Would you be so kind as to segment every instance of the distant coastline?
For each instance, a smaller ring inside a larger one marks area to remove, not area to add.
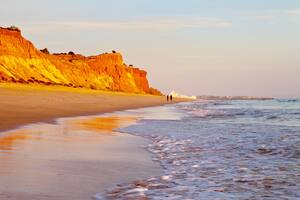
[[[262,97],[246,96],[216,96],[204,95],[200,95],[202,96],[197,96],[197,99],[210,100],[272,100],[275,98],[271,97]]]

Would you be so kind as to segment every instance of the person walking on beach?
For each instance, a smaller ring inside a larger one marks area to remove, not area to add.
[[[169,100],[169,95],[167,95],[167,103]]]

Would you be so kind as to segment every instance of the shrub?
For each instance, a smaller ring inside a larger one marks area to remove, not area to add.
[[[25,83],[27,82],[23,79],[21,78],[16,81],[19,83]]]
[[[71,51],[70,52],[69,50],[68,55],[75,55],[75,53]]]
[[[150,87],[147,93],[154,95],[161,96],[163,95],[160,91],[154,88]]]
[[[116,51],[114,50],[112,50],[112,53],[116,53]]]
[[[49,50],[46,48],[42,49],[40,51],[46,54],[50,54]]]
[[[14,26],[11,26],[6,29],[13,31],[21,32],[21,31],[18,27]]]

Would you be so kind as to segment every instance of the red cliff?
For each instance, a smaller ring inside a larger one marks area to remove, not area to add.
[[[121,54],[115,52],[86,57],[81,55],[75,54],[71,52],[67,54],[50,54],[45,50],[41,51],[37,50],[31,42],[22,37],[20,29],[14,28],[0,28],[0,82],[14,82],[35,84],[58,85],[62,85],[72,87],[82,87],[101,90],[115,91],[119,91],[131,93],[146,93],[160,95],[161,93],[157,90],[149,87],[148,81],[146,76],[148,72],[125,64]]]

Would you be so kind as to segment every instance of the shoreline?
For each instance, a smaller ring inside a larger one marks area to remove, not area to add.
[[[1,106],[0,111],[0,154],[1,158],[0,169],[0,199],[21,199],[28,200],[37,199],[42,200],[59,199],[93,199],[93,196],[119,184],[130,182],[139,179],[159,175],[162,169],[159,163],[152,161],[150,152],[141,146],[145,146],[150,142],[145,138],[115,131],[118,128],[136,123],[138,119],[119,115],[112,112],[156,106],[161,106],[167,104],[165,97],[119,93],[63,88],[44,87],[38,88],[31,86],[9,85],[4,87],[0,83],[0,102]],[[172,103],[182,102],[187,100],[175,99]],[[5,120],[11,124],[5,126]]]
[[[115,92],[111,92],[77,88],[70,88],[58,86],[23,85],[19,84],[14,84],[0,83],[0,133],[6,131],[14,129],[24,125],[39,122],[53,122],[54,119],[58,118],[94,115],[139,108],[157,106],[168,104],[164,96],[155,96],[139,94],[134,94]],[[173,103],[189,101],[185,99],[174,99]]]
[[[157,163],[152,161],[150,154],[147,150],[141,147],[150,143],[147,139],[129,134],[115,131],[115,129],[128,126],[137,122],[138,118],[112,114],[108,116],[104,115],[94,116],[82,116],[66,118],[56,118],[56,124],[40,123],[30,124],[8,132],[0,139],[0,199],[6,200],[18,199],[31,200],[35,200],[94,199],[95,195],[115,186],[115,185],[129,182],[139,179],[157,175],[161,173],[161,166]]]

